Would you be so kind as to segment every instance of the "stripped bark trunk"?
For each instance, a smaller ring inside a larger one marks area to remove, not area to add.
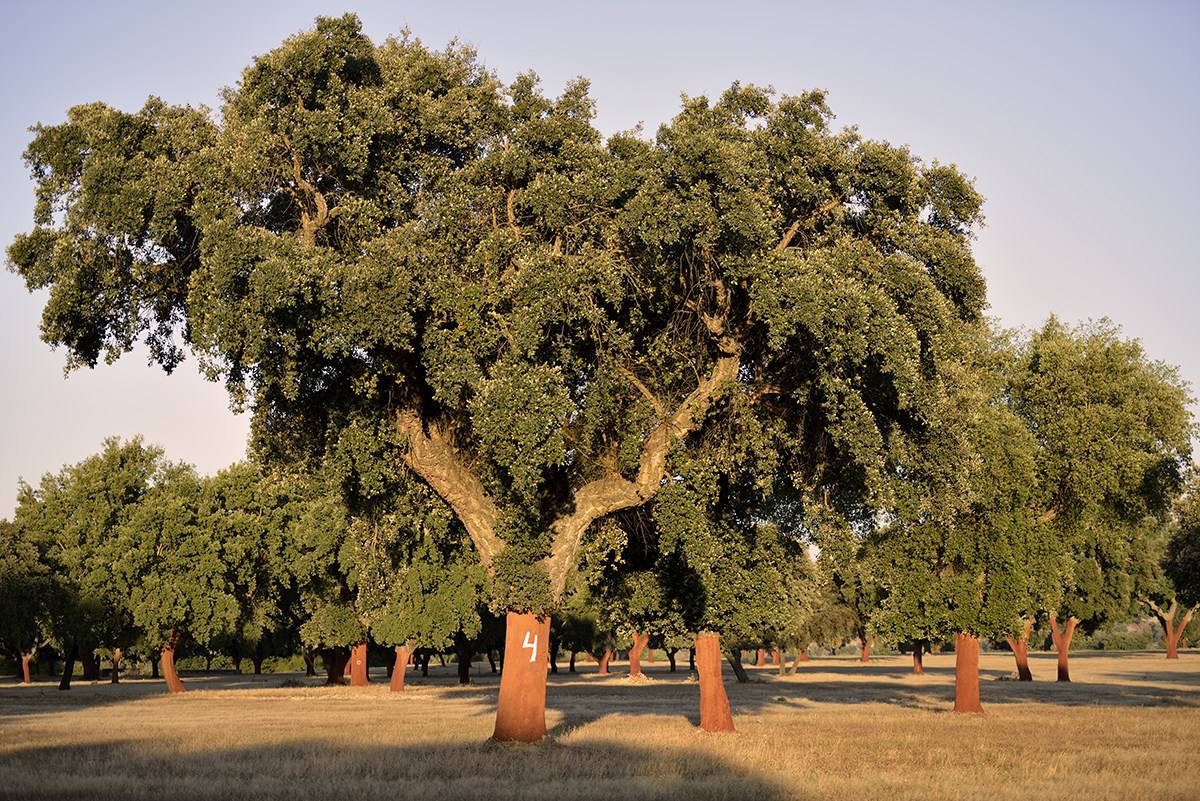
[[[119,684],[119,674],[122,658],[122,648],[114,648],[113,655],[111,662],[112,666],[110,681],[113,684]]]
[[[603,675],[607,675],[609,672],[609,664],[612,654],[612,649],[606,647],[598,661],[598,674]]]
[[[389,685],[391,692],[399,693],[404,691],[406,669],[409,658],[410,648],[406,645],[395,648],[395,658]]]
[[[1057,682],[1070,682],[1069,667],[1069,650],[1075,629],[1079,621],[1074,617],[1068,618],[1064,627],[1061,632],[1056,614],[1050,617],[1052,639],[1058,655],[1057,664]]]
[[[356,644],[353,648],[351,658],[351,685],[358,687],[369,686],[369,678],[368,649],[366,641]]]
[[[755,667],[766,667],[766,653],[764,648],[758,648],[756,652],[756,658]]]
[[[875,636],[868,636],[864,634],[861,639],[861,643],[860,662],[869,662],[870,656],[870,652],[875,640]]]
[[[172,635],[161,649],[162,672],[169,693],[176,694],[185,692],[185,688],[176,670],[174,654],[178,641],[178,635]]]
[[[780,648],[777,647],[773,649],[772,656],[772,666],[779,668],[782,673],[782,654]]]
[[[28,654],[21,654],[21,665],[20,665],[22,680],[22,684],[28,685],[31,684],[30,657]]]
[[[1200,606],[1193,606],[1184,613],[1182,619],[1178,617],[1181,610],[1177,599],[1172,599],[1168,608],[1164,610],[1151,600],[1146,602],[1158,619],[1164,631],[1164,641],[1167,659],[1178,659],[1178,649],[1185,630],[1190,623]]]
[[[721,652],[719,635],[713,632],[699,632],[695,638],[695,653],[700,693],[700,729],[709,732],[733,732],[734,728],[730,707],[722,676]]]
[[[1034,623],[1033,618],[1025,618],[1019,639],[1011,636],[1006,637],[1007,642],[1014,655],[1019,681],[1032,682],[1033,679],[1028,660],[1028,642]]]
[[[923,658],[924,644],[921,642],[917,642],[913,648],[913,674],[924,674],[923,663]]]
[[[979,660],[979,637],[961,631],[956,638],[955,658],[955,699],[954,712],[959,713],[983,713],[980,701],[980,691],[978,666]]]
[[[641,654],[648,644],[649,638],[649,634],[634,632],[632,647],[629,653],[629,673],[630,677],[639,677],[643,675],[641,669]]]
[[[498,741],[535,742],[545,738],[545,711],[548,658],[549,616],[539,617],[531,613],[518,613],[510,611],[506,616],[505,650],[507,658],[501,679],[494,738]]]

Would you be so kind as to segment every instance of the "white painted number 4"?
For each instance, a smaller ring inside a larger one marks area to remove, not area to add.
[[[529,661],[533,662],[536,660],[538,637],[535,633],[533,636],[532,643],[530,640],[531,632],[526,631],[522,647],[531,649],[531,656]]]

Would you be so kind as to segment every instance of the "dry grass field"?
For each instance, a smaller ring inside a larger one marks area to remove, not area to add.
[[[984,716],[952,715],[953,655],[928,656],[926,676],[912,676],[906,657],[881,657],[864,666],[848,658],[814,659],[792,677],[752,668],[752,684],[736,685],[726,669],[738,733],[714,736],[696,731],[697,686],[659,663],[650,666],[648,681],[633,682],[620,674],[598,677],[592,664],[550,678],[547,743],[533,746],[489,744],[498,681],[477,668],[473,686],[457,687],[450,667],[434,669],[428,679],[413,677],[404,695],[390,695],[380,668],[371,688],[282,687],[285,675],[191,677],[187,695],[168,698],[159,682],[129,681],[118,686],[78,683],[66,694],[47,681],[30,687],[0,685],[0,799],[406,799],[740,799],[1012,800],[1200,799],[1200,653],[1187,652],[1171,663],[1160,653],[1110,654],[1088,652],[1072,656],[1073,684],[1056,685],[1051,655],[1033,655],[1034,685],[1001,680],[1011,672],[1010,654],[985,654],[982,659]]]

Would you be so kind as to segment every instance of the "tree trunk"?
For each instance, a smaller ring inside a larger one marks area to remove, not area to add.
[[[980,701],[980,691],[978,666],[979,660],[979,637],[961,631],[956,638],[955,657],[955,698],[954,713],[983,713]]]
[[[409,649],[407,645],[395,648],[395,658],[390,681],[390,691],[396,693],[404,692],[406,667],[409,659]]]
[[[112,662],[112,667],[110,680],[112,684],[119,684],[119,674],[122,658],[122,648],[115,648],[113,653]]]
[[[869,662],[870,656],[870,652],[875,640],[874,636],[867,636],[864,634],[861,639],[861,645],[860,662],[864,663]]]
[[[798,655],[798,661],[803,662],[810,662],[810,656],[807,649],[801,651]]]
[[[730,706],[723,682],[719,634],[711,632],[701,632],[696,635],[694,652],[699,680],[700,698],[700,729],[709,732],[734,732]]]
[[[501,679],[494,736],[497,741],[538,742],[546,736],[545,712],[548,659],[549,616],[539,617],[531,613],[518,613],[510,611],[506,615],[505,649],[506,663]]]
[[[243,659],[240,655],[236,655],[231,658],[234,668],[235,674],[242,674],[242,663]]]
[[[175,666],[174,653],[178,638],[173,636],[161,650],[162,671],[169,693],[176,694],[185,692],[185,687],[178,675]]]
[[[782,673],[782,655],[780,647],[773,648],[772,657],[772,666],[779,668]]]
[[[70,642],[64,650],[64,664],[63,671],[58,689],[61,690],[69,690],[74,669],[78,649],[74,642]]]
[[[357,687],[369,686],[368,646],[366,642],[361,642],[353,646],[350,663],[351,673],[351,685]]]
[[[576,672],[575,664],[576,662],[576,651],[570,651],[569,662],[569,672],[574,673]]]
[[[28,685],[31,684],[30,655],[25,654],[21,654],[21,665],[20,665],[22,680],[22,684]]]
[[[251,658],[253,666],[253,675],[261,675],[262,671],[263,657],[256,653]]]
[[[489,664],[491,673],[493,674],[497,673],[497,666],[495,656],[493,650],[489,648],[487,651],[487,657]]]
[[[634,632],[632,647],[629,653],[629,674],[630,678],[642,676],[641,665],[641,657],[643,650],[647,647],[649,639],[649,634]]]
[[[306,677],[315,677],[317,674],[315,668],[315,663],[314,656],[311,650],[307,648],[302,648],[302,655],[305,665],[305,673]]]
[[[917,642],[913,648],[913,674],[924,674],[923,663],[923,658],[924,644],[921,642]]]
[[[455,634],[455,644],[458,678],[460,685],[470,685],[470,671],[474,650],[473,643],[460,631]]]
[[[1057,666],[1057,681],[1062,682],[1070,682],[1069,667],[1069,650],[1075,629],[1079,621],[1073,617],[1068,618],[1062,631],[1060,632],[1057,614],[1050,617],[1052,639],[1058,655]]]
[[[759,648],[756,650],[755,661],[755,667],[766,667],[766,653],[764,648]]]
[[[99,681],[99,659],[95,656],[94,651],[83,646],[79,646],[79,657],[83,667],[82,679],[86,681]]]
[[[598,662],[598,674],[605,675],[609,674],[609,664],[612,654],[612,649],[606,647]]]
[[[669,664],[669,672],[673,673],[677,672],[676,657],[677,649],[673,648],[665,649]]]
[[[695,647],[689,649],[689,672],[696,672],[696,666],[695,662],[696,654]]]
[[[1034,623],[1033,618],[1025,618],[1019,639],[1007,635],[1006,640],[1014,655],[1019,681],[1032,683],[1033,679],[1028,660],[1028,642]]]
[[[429,664],[433,654],[427,650],[422,654],[420,656],[420,665],[423,679],[428,677]]]
[[[1155,614],[1164,630],[1164,641],[1167,659],[1178,659],[1178,649],[1185,630],[1200,607],[1195,606],[1187,610],[1183,617],[1179,618],[1180,607],[1177,599],[1173,599],[1166,611],[1153,602],[1146,602]]]
[[[326,671],[327,677],[326,685],[343,685],[345,681],[344,677],[347,658],[345,653],[340,649],[325,649],[322,653],[322,657]]]
[[[748,683],[748,676],[742,664],[741,655],[741,650],[734,649],[729,652],[727,658],[735,674],[738,683]]]
[[[559,643],[559,637],[557,632],[552,626],[550,631],[548,652],[550,668],[550,672],[554,674],[558,674],[557,658]]]

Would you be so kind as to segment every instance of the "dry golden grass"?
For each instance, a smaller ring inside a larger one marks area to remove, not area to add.
[[[659,663],[649,667],[649,681],[632,682],[619,674],[599,678],[589,664],[581,674],[552,676],[549,698],[550,741],[533,747],[489,744],[498,681],[480,674],[471,687],[458,688],[448,667],[423,681],[414,677],[404,695],[390,695],[381,673],[372,688],[281,688],[284,676],[191,678],[187,695],[168,698],[159,682],[131,681],[118,686],[80,684],[62,694],[50,683],[0,687],[0,798],[176,799],[423,798],[450,799],[865,799],[907,800],[1196,799],[1200,723],[1200,654],[1189,652],[1173,663],[1160,654],[1081,654],[1072,658],[1073,685],[1056,684],[1051,656],[1033,656],[1034,685],[995,680],[1011,671],[1009,654],[984,654],[982,661],[985,716],[952,715],[953,655],[928,656],[926,676],[911,676],[907,658],[884,656],[864,666],[848,659],[813,660],[792,677],[753,668],[751,685],[728,684],[738,733],[712,736],[696,731],[697,686]]]

